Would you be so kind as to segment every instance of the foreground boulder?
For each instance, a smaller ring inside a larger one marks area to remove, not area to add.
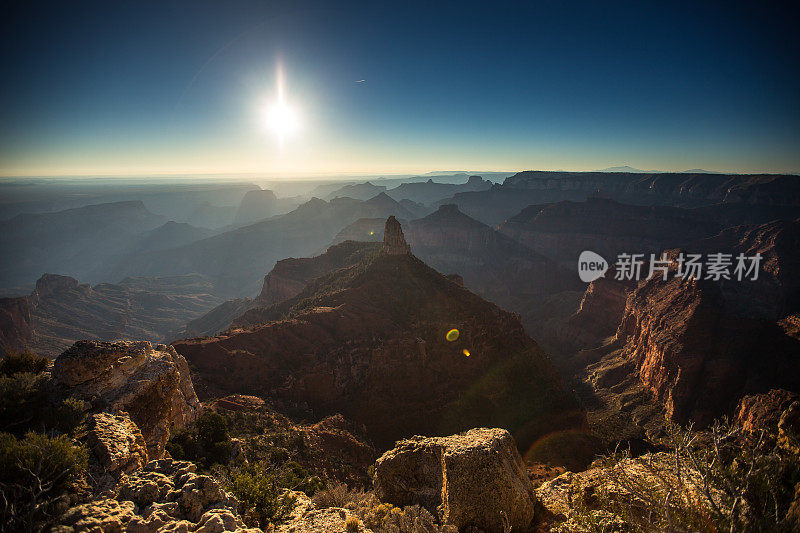
[[[154,349],[148,341],[124,341],[114,342],[78,341],[55,360],[52,376],[54,382],[65,389],[68,395],[91,403],[93,408],[114,413],[125,411],[140,430],[145,440],[149,459],[161,458],[171,428],[180,428],[195,420],[199,414],[201,407],[194,390],[186,360],[171,347],[159,345]]]
[[[534,491],[512,437],[505,429],[477,428],[461,434],[444,437],[414,437],[397,442],[395,448],[385,453],[375,464],[374,485],[375,494],[381,500],[400,506],[419,504],[434,514],[438,513],[443,523],[455,526],[461,529],[472,525],[488,532],[502,532],[505,521],[516,531],[526,529],[533,519],[535,502]]]

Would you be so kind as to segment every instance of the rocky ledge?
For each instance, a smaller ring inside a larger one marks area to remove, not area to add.
[[[72,508],[63,516],[58,530],[64,533],[72,531],[88,531],[108,533],[125,531],[140,533],[161,531],[215,533],[226,531],[261,531],[256,529],[248,529],[237,513],[238,501],[223,489],[217,480],[211,476],[196,474],[196,466],[192,462],[163,459],[149,462],[144,468],[122,476],[112,489],[107,492],[106,497]]]
[[[55,359],[52,374],[52,382],[70,397],[88,402],[94,411],[103,411],[118,415],[123,412],[141,432],[147,447],[147,458],[152,460],[162,457],[171,428],[180,428],[195,420],[199,414],[201,407],[194,390],[186,360],[170,346],[158,345],[154,348],[148,341],[127,341],[113,342],[79,341]],[[96,424],[109,426],[111,419],[95,419]],[[127,423],[121,419],[116,421],[116,426]],[[115,434],[98,430],[97,434]]]

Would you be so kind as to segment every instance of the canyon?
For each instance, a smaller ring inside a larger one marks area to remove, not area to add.
[[[417,433],[442,434],[490,423],[509,429],[523,447],[554,427],[581,428],[582,419],[553,366],[539,347],[525,333],[519,319],[436,272],[409,253],[398,222],[388,218],[382,249],[367,248],[371,252],[365,259],[311,281],[299,294],[276,305],[252,309],[233,322],[233,327],[219,336],[173,342],[173,346],[195,367],[205,388],[213,394],[234,393],[267,394],[291,405],[306,404],[317,416],[336,411],[366,426],[370,436],[383,446],[404,435]]]

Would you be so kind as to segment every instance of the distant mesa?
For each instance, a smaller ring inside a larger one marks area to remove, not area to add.
[[[121,339],[145,339],[158,342],[174,338],[171,333],[217,304],[220,300],[208,294],[208,279],[198,275],[189,275],[160,278],[127,278],[118,284],[105,283],[94,286],[79,283],[74,277],[45,273],[36,283],[36,288],[30,295],[18,298],[0,298],[0,353],[8,349],[27,349],[37,353],[52,355],[64,350],[77,340],[88,339],[99,341]]]

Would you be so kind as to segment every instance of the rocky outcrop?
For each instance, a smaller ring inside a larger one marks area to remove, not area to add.
[[[479,428],[462,434],[445,437],[415,437],[398,442],[395,448],[386,452],[375,464],[374,489],[378,499],[400,506],[420,504],[433,514],[438,514],[443,522],[462,529],[471,526],[489,532],[502,532],[505,520],[514,530],[525,531],[534,517],[535,495],[512,436],[506,430]]]
[[[69,509],[61,519],[61,531],[96,531],[106,533],[115,532],[188,531],[208,533],[237,532],[243,533],[247,531],[254,533],[262,530],[247,528],[238,513],[239,502],[222,488],[219,482],[211,476],[197,474],[193,463],[164,459],[150,462],[144,468],[121,477],[113,490],[115,497],[97,500]]]
[[[230,411],[249,411],[264,408],[266,404],[263,399],[255,396],[236,394],[213,400],[206,405],[211,408],[216,410],[220,409]]]
[[[263,287],[258,299],[265,305],[270,305],[293,297],[300,293],[305,286],[305,280],[298,280],[287,277],[281,275],[280,269],[277,268],[283,261],[277,263],[275,268],[266,275]]]
[[[159,345],[154,349],[148,341],[131,342],[127,341],[111,342],[79,341],[55,360],[52,377],[56,385],[62,387],[69,396],[90,402],[98,408],[117,413],[124,411],[139,428],[147,444],[147,452],[150,459],[161,458],[171,428],[179,428],[196,419],[200,411],[200,405],[193,387],[186,360],[171,347]]]
[[[61,530],[68,532],[75,531],[79,532],[88,531],[103,533],[121,533],[128,530],[128,526],[135,516],[135,504],[130,501],[119,502],[108,498],[94,501],[69,509],[61,520]]]
[[[86,440],[88,445],[104,470],[113,474],[119,471],[128,472],[141,468],[147,463],[148,455],[145,440],[136,424],[132,422],[128,414],[123,411],[116,415],[109,413],[101,413],[92,415],[89,420]]]
[[[316,423],[299,428],[310,448],[318,451],[323,459],[317,464],[323,467],[327,464],[346,464],[365,471],[374,461],[377,455],[375,449],[358,436],[365,434],[365,428],[358,427],[338,413],[327,417]]]
[[[404,237],[402,228],[400,224],[394,216],[390,216],[386,221],[384,233],[384,251],[390,255],[404,255],[410,253],[410,248],[406,242]]]
[[[767,429],[771,431],[775,431],[783,414],[792,404],[800,399],[800,394],[780,389],[775,389],[765,393],[745,396],[741,400],[737,409],[735,421],[737,425],[749,432],[755,432],[762,429]]]
[[[68,276],[44,273],[36,282],[36,296],[40,298],[50,296],[65,291],[67,291],[78,288],[79,285],[77,280]]]

